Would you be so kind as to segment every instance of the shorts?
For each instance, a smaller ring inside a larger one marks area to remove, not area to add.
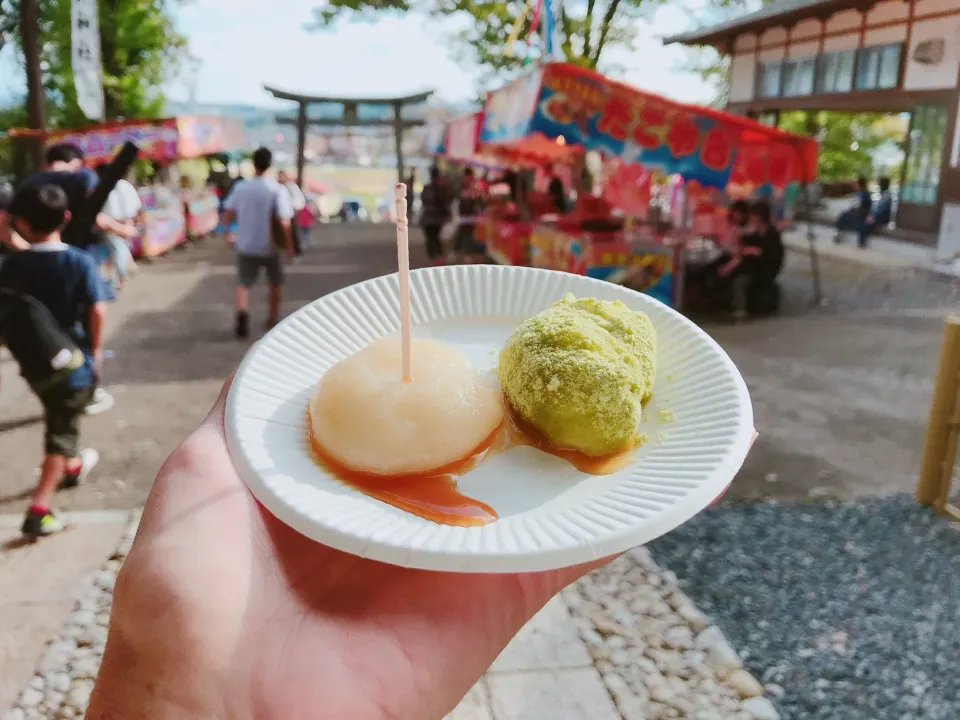
[[[45,423],[45,454],[64,456],[70,458],[77,457],[79,450],[79,423],[86,407],[93,399],[95,387],[91,386],[79,388],[72,388],[66,383],[60,383],[37,394],[43,406]]]
[[[237,254],[237,260],[238,282],[242,287],[249,288],[253,286],[258,278],[261,268],[265,269],[269,285],[275,287],[282,286],[284,280],[282,258],[277,254],[266,256],[256,256]]]

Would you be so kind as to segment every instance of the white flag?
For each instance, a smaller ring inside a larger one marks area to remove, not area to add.
[[[104,119],[104,100],[103,96],[100,39],[96,0],[72,0],[71,14],[72,34],[72,66],[78,105],[85,115],[91,120],[99,121]]]

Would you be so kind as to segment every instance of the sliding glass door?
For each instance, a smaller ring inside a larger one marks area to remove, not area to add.
[[[911,118],[897,215],[897,227],[926,232],[936,232],[940,216],[939,189],[946,140],[947,120],[947,109],[936,105],[919,105],[914,108]]]

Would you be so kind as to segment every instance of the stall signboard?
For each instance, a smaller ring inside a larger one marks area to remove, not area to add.
[[[472,160],[477,152],[482,114],[478,112],[456,119],[449,124],[447,132],[445,154],[455,160]]]
[[[566,145],[575,145],[670,175],[679,173],[687,180],[696,180],[706,186],[725,188],[732,170],[742,128],[716,113],[697,110],[617,83],[593,72],[567,64],[551,63],[538,72],[523,77],[488,97],[480,142],[508,144],[532,135],[564,139]]]
[[[610,233],[600,233],[584,231],[574,234],[539,224],[533,231],[530,241],[531,266],[575,273],[623,285],[647,294],[669,306],[676,307],[679,299],[680,245],[670,246],[651,236],[645,241],[635,233],[623,231]]]
[[[83,151],[87,164],[94,165],[110,161],[126,142],[133,142],[140,150],[139,157],[152,160],[176,160],[178,132],[175,119],[154,121],[135,121],[108,123],[85,129],[63,131],[50,134],[47,138],[47,144],[67,143],[75,145]]]
[[[184,198],[187,215],[187,227],[190,236],[196,238],[205,236],[213,232],[219,224],[219,199],[212,189],[206,188],[199,191],[188,191]]]
[[[175,120],[178,135],[178,157],[185,159],[195,158],[241,148],[244,142],[244,131],[242,123],[237,119],[214,116],[179,116]]]
[[[678,250],[654,242],[647,244],[629,244],[619,239],[609,243],[595,243],[591,249],[590,264],[586,272],[587,276],[619,284],[644,293],[669,306],[676,306],[677,295],[676,291]]]
[[[119,149],[128,141],[138,146],[140,158],[157,161],[171,162],[181,158],[193,158],[239,148],[243,145],[243,126],[239,121],[229,118],[198,116],[182,116],[176,118],[112,122],[79,129],[55,132],[47,136],[47,144],[68,143],[78,146],[84,152],[86,163],[93,165],[112,160]]]
[[[139,240],[133,243],[132,251],[136,257],[155,257],[186,241],[186,222],[183,201],[177,193],[166,187],[157,185],[139,189],[143,210],[144,223]]]
[[[535,112],[540,94],[543,76],[543,68],[537,67],[501,89],[490,93],[486,101],[480,135],[480,143],[503,143],[521,139],[531,131],[531,122]]]

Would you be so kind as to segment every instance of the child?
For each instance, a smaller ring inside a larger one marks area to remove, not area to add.
[[[11,348],[18,345],[22,351],[16,354],[22,374],[43,405],[45,424],[45,453],[40,476],[22,527],[22,532],[29,536],[49,535],[64,529],[64,524],[49,507],[56,488],[74,487],[82,482],[99,460],[96,450],[78,452],[79,422],[94,395],[96,384],[95,359],[99,357],[106,313],[105,290],[94,260],[88,253],[63,243],[59,231],[69,221],[68,200],[62,189],[53,185],[33,185],[22,188],[14,198],[8,210],[11,226],[30,246],[24,251],[11,254],[0,268],[0,289],[16,296],[32,298],[50,313],[40,312],[64,332],[83,354],[78,362],[54,374],[25,358],[38,357],[35,353],[24,353],[21,348],[30,344],[37,328],[20,326],[18,338],[6,338]]]

